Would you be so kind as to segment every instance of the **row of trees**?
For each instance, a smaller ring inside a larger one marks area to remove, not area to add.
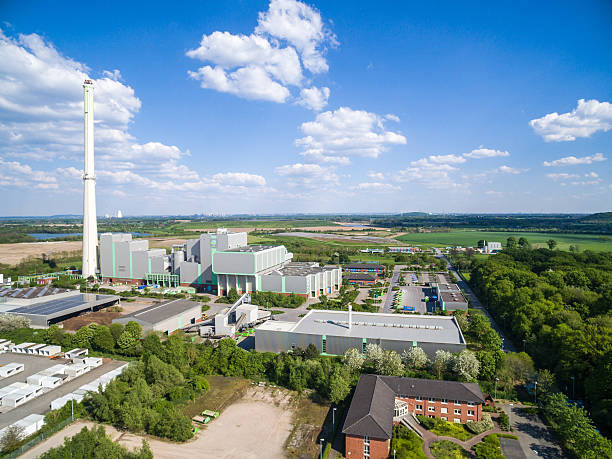
[[[612,433],[612,420],[608,415],[612,405],[612,388],[609,383],[612,379],[612,253],[600,253],[590,252],[574,253],[544,249],[507,249],[502,253],[485,261],[475,260],[471,262],[471,284],[499,322],[509,333],[516,343],[521,343],[533,358],[537,366],[548,370],[560,387],[573,397],[585,397],[593,417],[602,430],[608,434]]]

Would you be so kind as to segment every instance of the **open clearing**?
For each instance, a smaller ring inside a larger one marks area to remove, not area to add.
[[[479,240],[495,241],[505,243],[508,237],[513,236],[518,240],[521,236],[527,238],[533,247],[546,247],[546,240],[553,239],[558,242],[557,248],[561,250],[568,250],[570,245],[578,245],[580,250],[607,251],[612,250],[612,237],[604,235],[553,233],[525,232],[518,232],[504,231],[500,232],[473,230],[452,230],[448,232],[416,233],[409,233],[396,237],[400,241],[411,244],[442,247],[457,245],[462,246],[476,246]]]
[[[53,242],[14,243],[12,244],[0,244],[0,263],[11,265],[15,265],[25,259],[32,257],[42,257],[43,253],[52,255],[64,252],[80,252],[82,248],[82,241],[55,241]]]
[[[329,409],[328,405],[314,403],[292,391],[274,387],[261,387],[246,379],[208,376],[211,387],[208,393],[184,409],[186,413],[206,408],[220,410],[222,415],[205,426],[199,426],[200,430],[193,439],[181,444],[162,440],[146,435],[137,435],[120,431],[110,426],[104,426],[108,435],[116,442],[130,449],[140,447],[143,437],[147,440],[155,458],[172,459],[187,457],[192,458],[258,458],[315,457],[318,451],[316,440]],[[87,421],[77,421],[27,452],[22,457],[28,459],[34,459],[48,449],[61,445],[66,437],[73,436],[85,426],[92,427],[94,423]]]

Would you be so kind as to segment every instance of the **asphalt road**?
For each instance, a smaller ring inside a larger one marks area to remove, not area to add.
[[[387,313],[393,313],[393,299],[394,295],[391,287],[397,286],[399,282],[400,269],[400,265],[396,265],[392,274],[386,297],[386,300],[383,306],[383,310],[380,312]]]
[[[487,316],[490,321],[492,326],[498,333],[502,339],[502,349],[506,352],[516,352],[516,349],[512,342],[507,338],[502,330],[498,325],[493,318],[482,304],[478,298],[473,292],[469,286],[462,278],[446,257],[440,253],[436,256],[446,261],[447,266],[458,280],[457,285],[464,291],[466,296],[470,303],[470,307],[480,310]]]

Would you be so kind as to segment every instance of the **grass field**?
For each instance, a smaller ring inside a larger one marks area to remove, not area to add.
[[[411,233],[400,236],[396,239],[410,244],[440,247],[457,245],[462,246],[476,246],[481,239],[505,243],[508,237],[513,236],[518,240],[521,236],[527,238],[533,247],[546,247],[546,240],[553,239],[558,242],[557,248],[561,250],[568,250],[570,245],[577,245],[579,250],[612,251],[612,237],[603,235],[548,233],[522,232],[492,232],[476,230],[452,230],[448,232],[430,233]]]

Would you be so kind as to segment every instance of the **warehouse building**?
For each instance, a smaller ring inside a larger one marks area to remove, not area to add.
[[[401,422],[411,423],[410,416],[419,414],[442,419],[456,423],[465,423],[469,421],[480,421],[482,417],[482,407],[485,401],[479,386],[475,383],[470,383],[363,374],[360,378],[354,393],[342,430],[345,435],[345,454],[349,458],[387,459],[390,455],[393,426]]]
[[[52,286],[47,286],[43,287],[17,288],[14,289],[10,287],[0,287],[0,312],[3,312],[3,307],[8,305],[10,306],[15,305],[25,306],[30,305],[49,299],[59,299],[74,296],[79,294],[78,290],[50,287]]]
[[[379,264],[373,263],[351,263],[349,264],[343,265],[343,271],[349,273],[361,273],[372,274],[382,276],[385,274],[385,266]]]
[[[400,253],[404,254],[411,253],[417,253],[421,251],[422,250],[418,247],[417,247],[395,246],[397,247],[389,247],[388,250],[389,253]]]
[[[321,353],[331,355],[342,355],[347,349],[354,348],[364,353],[368,344],[376,344],[387,350],[393,350],[400,353],[413,347],[420,347],[432,358],[437,350],[445,350],[456,353],[466,348],[466,343],[456,319],[451,316],[417,315],[408,315],[320,310],[311,310],[297,322],[269,321],[256,328],[255,339],[255,347],[258,352],[286,352],[295,348],[305,349],[310,344],[314,344]]]
[[[60,294],[58,299],[53,295],[41,297],[39,300],[26,305],[20,304],[15,304],[11,301],[0,305],[0,312],[5,313],[23,316],[29,319],[32,327],[47,327],[52,324],[80,314],[85,311],[95,311],[115,304],[120,301],[120,296],[110,295],[104,295],[81,293],[77,290],[73,290],[70,295],[67,296]]]
[[[139,323],[144,331],[157,331],[162,332],[168,335],[191,324],[199,323],[202,319],[201,304],[187,300],[179,299],[177,300],[169,301],[140,310],[113,320],[113,323],[119,323],[124,325],[131,321]]]

